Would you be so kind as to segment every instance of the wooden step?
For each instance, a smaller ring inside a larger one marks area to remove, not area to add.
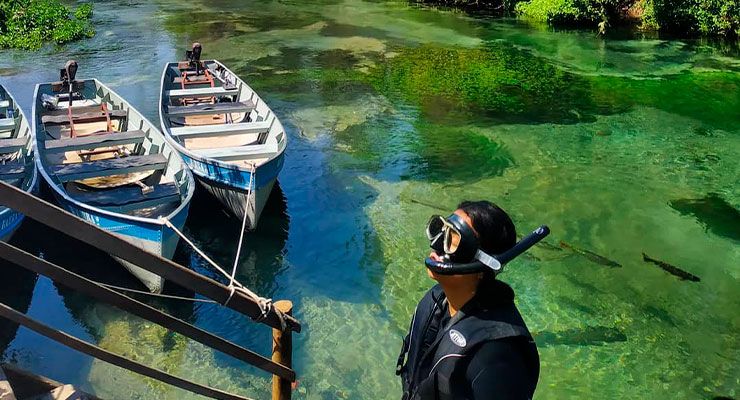
[[[158,184],[153,186],[151,192],[143,193],[141,186],[129,185],[113,189],[83,192],[67,192],[73,199],[92,206],[109,208],[115,207],[117,212],[124,212],[139,209],[147,208],[156,205],[180,201],[180,192],[176,183],[170,183]]]
[[[0,154],[5,154],[14,153],[21,149],[25,147],[29,139],[26,135],[25,137],[16,138],[0,139]]]
[[[203,149],[193,150],[193,152],[203,157],[224,161],[243,160],[262,158],[268,158],[275,154],[278,150],[277,142],[271,141],[270,143],[230,147],[207,149]]]
[[[0,369],[0,400],[16,400],[16,396],[5,373],[1,367]]]
[[[91,396],[84,392],[77,390],[73,385],[67,384],[55,388],[49,392],[44,394],[33,396],[23,400],[87,400],[92,398]]]
[[[106,120],[106,114],[98,107],[96,111],[90,111],[80,112],[74,109],[73,110],[72,118],[74,123],[97,122]],[[66,113],[59,115],[42,115],[42,124],[59,125],[69,124],[69,119]],[[111,119],[121,119],[127,117],[127,110],[109,110],[108,114]]]
[[[225,136],[255,133],[263,133],[268,132],[271,126],[271,122],[263,121],[258,122],[253,122],[230,124],[226,124],[204,125],[194,126],[174,127],[170,128],[170,134],[174,137],[184,139],[210,137]]]
[[[10,181],[24,178],[25,172],[25,164],[17,162],[7,164],[0,164],[0,180],[6,181]]]
[[[226,102],[211,104],[198,104],[186,106],[168,106],[166,112],[169,117],[204,115],[235,113],[248,113],[254,110],[254,104],[251,100],[244,102]]]
[[[51,172],[57,176],[61,182],[67,182],[77,180],[138,172],[154,170],[161,170],[165,168],[167,164],[167,158],[161,154],[149,154],[151,155],[130,156],[126,157],[67,164],[57,165],[51,166]]]
[[[236,95],[239,93],[238,89],[234,88],[227,89],[223,87],[207,87],[205,88],[182,89],[170,90],[166,91],[165,95],[172,98],[191,97],[198,97],[221,96]]]
[[[134,131],[120,132],[108,132],[81,137],[58,139],[48,139],[44,141],[45,148],[48,153],[58,153],[70,151],[89,150],[105,147],[142,143],[146,137],[146,132],[139,130]]]

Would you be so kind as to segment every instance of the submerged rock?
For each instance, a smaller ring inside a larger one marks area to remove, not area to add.
[[[703,225],[706,231],[710,231],[716,235],[731,239],[736,241],[740,241],[740,211],[726,201],[717,193],[709,193],[706,197],[698,199],[681,199],[670,201],[669,206],[683,215],[692,216],[701,224]]]

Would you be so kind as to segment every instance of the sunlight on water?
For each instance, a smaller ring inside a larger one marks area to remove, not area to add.
[[[539,346],[543,366],[536,398],[706,398],[738,395],[740,256],[740,57],[730,48],[707,42],[618,35],[606,40],[586,31],[556,31],[511,20],[476,18],[455,11],[426,9],[403,2],[327,1],[190,1],[161,0],[148,3],[111,2],[95,5],[98,33],[93,39],[35,53],[2,51],[0,78],[29,112],[34,83],[56,79],[59,67],[70,57],[80,61],[80,76],[100,78],[154,120],[162,65],[179,57],[193,40],[204,44],[204,57],[221,59],[261,93],[284,123],[290,138],[285,167],[257,231],[248,235],[237,278],[255,291],[274,299],[291,299],[305,331],[294,336],[294,365],[300,377],[295,399],[391,399],[400,397],[400,383],[394,374],[396,355],[416,302],[431,285],[421,261],[429,249],[422,230],[430,215],[450,213],[462,199],[491,199],[510,212],[521,235],[546,222],[554,232],[546,241],[512,263],[501,278],[515,288],[518,304]],[[255,398],[269,398],[269,375],[157,326],[40,279],[20,284],[28,296],[13,295],[30,315],[115,352],[180,376]],[[77,354],[21,329],[3,354],[4,359],[54,379],[74,383],[105,398],[190,399],[192,395]],[[270,330],[217,305],[153,301],[154,306],[266,356],[270,351]],[[27,223],[14,239],[16,245],[100,279],[132,286],[136,282],[105,255],[94,253],[80,260],[72,241],[54,238],[40,226]],[[240,222],[229,219],[207,196],[197,196],[185,231],[221,265],[232,264]],[[174,259],[216,279],[202,258],[183,245]],[[701,278],[699,282],[684,280],[643,259],[643,253]]]

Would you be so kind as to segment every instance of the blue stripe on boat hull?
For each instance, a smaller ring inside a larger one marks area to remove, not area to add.
[[[256,188],[249,202],[250,207],[245,212],[245,205],[247,201],[247,190],[250,184],[251,172],[238,169],[234,166],[230,168],[218,163],[211,163],[207,160],[192,158],[182,153],[182,158],[191,169],[202,185],[222,203],[232,214],[241,220],[246,212],[248,217],[247,229],[255,229],[260,216],[279,173],[284,165],[284,152],[281,152],[277,157],[257,167],[255,183]]]
[[[23,220],[24,215],[13,210],[9,209],[4,209],[0,215],[0,241],[8,242],[12,236],[18,228]]]
[[[173,257],[179,238],[173,230],[163,225],[115,217],[87,210],[80,207],[58,195],[55,191],[55,197],[62,207],[71,213],[109,232],[118,234],[124,239],[145,250],[169,259]],[[158,293],[162,290],[164,279],[157,275],[116,257],[119,262],[143,283],[150,291]],[[179,231],[183,229],[189,210],[189,203],[169,220]]]

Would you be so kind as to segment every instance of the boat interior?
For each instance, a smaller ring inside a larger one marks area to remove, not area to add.
[[[22,119],[21,114],[16,105],[8,93],[0,85],[0,180],[14,186],[26,188],[30,183],[33,164],[32,155],[30,149],[30,129],[27,122]]]
[[[36,102],[36,119],[38,147],[46,171],[71,198],[87,205],[119,213],[142,217],[155,218],[169,214],[178,208],[187,192],[186,174],[180,161],[165,144],[163,138],[152,134],[156,129],[126,102],[95,80],[74,80],[74,73],[67,65],[61,74],[61,81],[39,86]]]
[[[254,91],[221,64],[214,60],[200,61],[200,46],[195,44],[192,51],[186,52],[187,61],[168,64],[163,77],[162,122],[169,126],[169,133],[182,147],[199,156],[245,167],[256,167],[274,157],[284,146],[284,135],[280,124],[267,106]]]

